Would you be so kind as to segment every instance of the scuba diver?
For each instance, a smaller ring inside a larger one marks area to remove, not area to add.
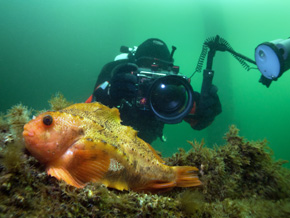
[[[215,118],[222,110],[216,87],[210,83],[205,94],[193,91],[188,78],[179,73],[179,67],[174,65],[173,55],[176,49],[173,45],[170,53],[167,46],[162,40],[155,38],[150,38],[137,47],[131,48],[123,46],[121,48],[122,54],[118,55],[115,60],[105,65],[102,69],[97,80],[93,93],[87,100],[86,103],[97,101],[110,107],[116,107],[119,109],[122,122],[123,125],[131,126],[138,131],[138,136],[145,141],[151,144],[158,137],[163,141],[167,140],[163,135],[163,129],[165,124],[173,124],[181,122],[183,120],[189,123],[194,130],[202,130],[211,124]]]

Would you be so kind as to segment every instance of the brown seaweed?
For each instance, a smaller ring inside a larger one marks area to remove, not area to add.
[[[198,188],[178,188],[162,194],[148,194],[129,191],[120,192],[92,182],[82,189],[76,189],[47,175],[44,168],[25,150],[22,140],[3,140],[0,135],[0,146],[1,150],[0,161],[0,217],[117,217],[246,217],[290,217],[290,170],[282,166],[285,161],[274,161],[273,154],[266,140],[251,142],[238,135],[239,131],[235,126],[231,126],[225,136],[225,144],[211,148],[207,147],[203,142],[189,142],[193,148],[187,152],[183,149],[169,158],[165,158],[167,165],[194,165],[200,168],[200,179],[204,185]],[[11,135],[15,139],[19,139],[21,130],[28,117],[30,110],[20,104],[11,108],[6,115],[2,115],[0,125],[1,133]],[[50,102],[57,108],[65,107],[66,101],[63,96],[58,96],[58,98]]]

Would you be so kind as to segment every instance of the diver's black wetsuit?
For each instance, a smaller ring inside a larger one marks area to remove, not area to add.
[[[141,110],[135,105],[131,104],[127,101],[123,101],[120,108],[120,99],[116,99],[112,98],[108,92],[109,86],[101,86],[105,83],[110,85],[113,77],[113,72],[116,67],[131,62],[127,59],[124,59],[111,62],[105,65],[102,69],[100,73],[95,86],[94,91],[92,95],[86,102],[92,102],[97,101],[101,103],[110,107],[118,107],[119,109],[122,122],[123,125],[131,126],[138,131],[138,136],[148,143],[151,143],[158,138],[158,137],[162,139],[163,133],[164,123],[156,118],[155,114],[150,110]],[[209,107],[202,111],[199,110],[200,101],[200,95],[198,92],[194,92],[193,95],[194,103],[194,107],[188,116],[183,119],[190,124],[193,129],[200,130],[206,127],[211,124],[214,119],[221,111],[221,105],[218,97],[216,93],[211,98]],[[119,79],[121,83],[123,79]],[[205,106],[203,103],[203,109]]]

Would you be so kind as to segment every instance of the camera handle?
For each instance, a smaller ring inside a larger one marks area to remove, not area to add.
[[[206,54],[207,49],[209,49],[207,56],[207,64],[206,68],[203,72],[203,80],[201,92],[201,96],[206,95],[207,95],[212,86],[212,80],[214,75],[214,71],[212,70],[213,60],[214,57],[216,53],[216,51],[220,51],[224,52],[226,51],[232,54],[240,63],[244,68],[248,71],[253,68],[247,65],[245,61],[249,62],[255,65],[256,65],[256,62],[245,56],[239,53],[235,52],[228,42],[224,39],[222,38],[218,35],[217,34],[214,38],[210,38],[205,41],[204,44],[202,53],[200,59],[196,68],[196,71],[192,74],[190,78],[197,72],[200,72],[201,67]]]
[[[212,86],[212,82],[214,74],[214,71],[210,69],[205,69],[203,72],[203,78],[201,90],[201,100],[200,98],[201,102],[203,98],[209,96],[209,92],[210,92]]]
[[[201,97],[200,101],[202,102],[204,98],[208,97],[212,86],[212,82],[214,74],[214,71],[212,70],[213,60],[214,57],[217,49],[217,46],[211,46],[207,56],[207,65],[206,69],[203,70],[203,80],[201,90]],[[218,35],[215,39],[214,45],[215,44],[217,44],[219,40],[219,39]]]
[[[208,46],[209,50],[207,56],[207,62],[206,69],[203,70],[203,78],[200,95],[199,105],[196,114],[201,116],[208,116],[205,114],[208,114],[210,110],[211,112],[212,110],[211,115],[214,113],[219,114],[221,111],[221,107],[218,111],[212,111],[217,110],[210,107],[212,107],[214,97],[217,91],[217,89],[212,83],[214,75],[214,71],[212,70],[213,60],[216,53],[216,51],[220,51],[220,46],[219,40],[221,39],[217,35],[210,46]]]
[[[189,78],[192,78],[195,73],[197,72],[201,72],[206,55],[207,55],[207,65],[204,74],[209,74],[209,72],[212,72],[212,77],[213,75],[212,67],[213,63],[213,59],[215,55],[216,51],[227,52],[231,53],[232,56],[248,71],[251,69],[255,69],[257,68],[250,67],[246,62],[252,63],[252,64],[256,65],[256,62],[249,58],[241,54],[234,51],[230,44],[224,39],[218,35],[214,36],[216,37],[211,37],[207,38],[203,44],[202,51],[200,56],[196,67],[195,70]],[[210,81],[206,81],[205,87],[210,87]],[[207,75],[207,77],[210,77],[210,75]],[[206,80],[210,78],[205,78],[204,78]]]

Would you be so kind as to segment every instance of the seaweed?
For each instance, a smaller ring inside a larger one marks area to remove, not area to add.
[[[59,93],[54,94],[48,102],[49,102],[51,110],[56,111],[60,110],[69,106],[73,104],[73,102],[68,101],[64,96],[62,93],[58,92]]]
[[[24,146],[25,145],[19,142],[12,142],[14,143],[10,143],[5,149],[3,149],[2,157],[0,160],[0,164],[5,168],[7,172],[11,173],[12,172],[16,172],[20,170],[21,166],[21,165],[25,164],[25,159],[23,156]]]
[[[5,116],[7,119],[7,123],[9,126],[9,131],[12,135],[15,141],[16,140],[21,140],[22,138],[23,126],[30,120],[31,110],[27,109],[29,108],[25,106],[20,103],[20,104],[14,106],[10,109],[8,111],[6,115]]]
[[[5,114],[1,112],[0,113],[0,131],[1,133],[6,132],[9,130],[9,125],[5,117]]]
[[[196,190],[192,191],[193,190],[186,190],[178,195],[178,199],[181,206],[182,211],[184,211],[184,213],[190,215],[194,215],[194,217],[201,217],[204,213],[206,203],[204,197],[204,196],[200,191]]]
[[[20,104],[11,108],[6,115],[2,115],[0,126],[1,134],[11,135],[13,140],[2,140],[0,134],[0,217],[117,217],[240,217],[290,217],[290,171],[282,166],[285,161],[277,161],[273,159],[273,153],[266,140],[256,141],[249,141],[239,135],[239,130],[234,126],[230,126],[229,130],[224,136],[225,144],[220,146],[216,145],[212,148],[207,147],[204,142],[189,141],[193,148],[187,152],[183,149],[165,160],[167,165],[193,165],[199,168],[199,176],[203,185],[197,188],[175,188],[168,192],[160,194],[137,193],[132,191],[119,191],[107,188],[103,185],[96,183],[90,183],[83,189],[74,188],[46,174],[43,166],[25,150],[23,143],[20,137],[24,123],[29,119],[29,110]],[[51,100],[52,109],[63,108],[66,103],[63,96],[59,95]]]
[[[11,133],[9,133],[9,125],[6,118],[5,119],[5,114],[1,113],[0,114],[0,150],[1,154],[4,147],[5,146],[9,143],[13,142],[13,137]]]

